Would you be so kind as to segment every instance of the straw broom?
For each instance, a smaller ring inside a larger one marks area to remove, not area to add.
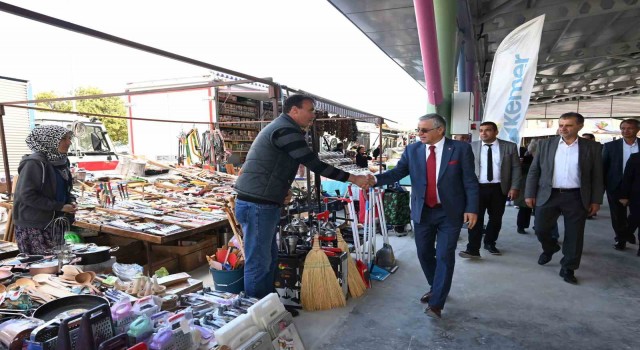
[[[355,262],[351,254],[348,254],[348,269],[347,273],[348,277],[348,288],[349,292],[352,297],[358,297],[364,294],[366,287],[363,280],[360,275]],[[347,243],[344,239],[339,229],[337,229],[336,232],[338,244],[338,248],[345,252],[349,253],[349,247]]]
[[[314,237],[313,249],[307,255],[305,259],[301,290],[301,299],[304,310],[310,311],[325,310],[337,307],[342,307],[346,305],[346,301],[341,288],[327,256],[320,248],[318,235]]]

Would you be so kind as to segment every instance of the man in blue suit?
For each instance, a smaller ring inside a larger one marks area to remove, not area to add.
[[[419,118],[417,131],[421,142],[408,145],[395,168],[375,177],[376,185],[391,184],[409,175],[412,183],[411,200],[412,204],[411,217],[414,222],[416,247],[418,258],[431,289],[421,297],[421,303],[429,303],[424,312],[431,317],[440,318],[451,285],[455,262],[455,251],[459,235],[465,221],[471,229],[476,224],[479,200],[479,189],[478,180],[474,170],[474,157],[470,144],[445,138],[446,121],[439,114],[428,114]]]

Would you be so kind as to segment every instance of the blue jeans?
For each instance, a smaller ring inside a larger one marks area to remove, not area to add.
[[[426,278],[431,288],[432,295],[428,305],[443,309],[451,286],[455,263],[455,252],[459,235],[463,224],[461,216],[459,221],[449,219],[443,208],[431,209],[425,205],[421,214],[421,223],[414,222],[415,243],[417,248],[418,258]]]
[[[238,200],[236,202],[236,216],[243,230],[244,236],[245,262],[244,271],[244,285],[246,294],[252,297],[261,298],[276,290],[274,286],[278,255],[278,245],[276,239],[276,228],[280,218],[280,206],[275,204],[260,204]]]

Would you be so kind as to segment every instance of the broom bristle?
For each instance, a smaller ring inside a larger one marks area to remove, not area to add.
[[[317,234],[314,238],[314,242],[312,250],[308,253],[305,259],[301,290],[301,301],[304,309],[308,311],[325,310],[337,307],[342,307],[346,305],[346,300],[333,269],[326,254],[320,248]]]
[[[336,231],[338,246],[341,250],[348,253],[348,272],[347,270],[348,278],[348,286],[349,292],[352,297],[358,297],[364,294],[366,286],[360,275],[358,270],[354,259],[349,252],[349,247],[347,243],[344,239],[339,229]]]

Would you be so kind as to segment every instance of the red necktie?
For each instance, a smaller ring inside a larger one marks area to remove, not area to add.
[[[436,206],[438,202],[437,198],[436,181],[436,161],[435,148],[437,147],[433,146],[429,146],[430,153],[427,159],[427,187],[426,192],[425,201],[428,207],[432,208]]]

